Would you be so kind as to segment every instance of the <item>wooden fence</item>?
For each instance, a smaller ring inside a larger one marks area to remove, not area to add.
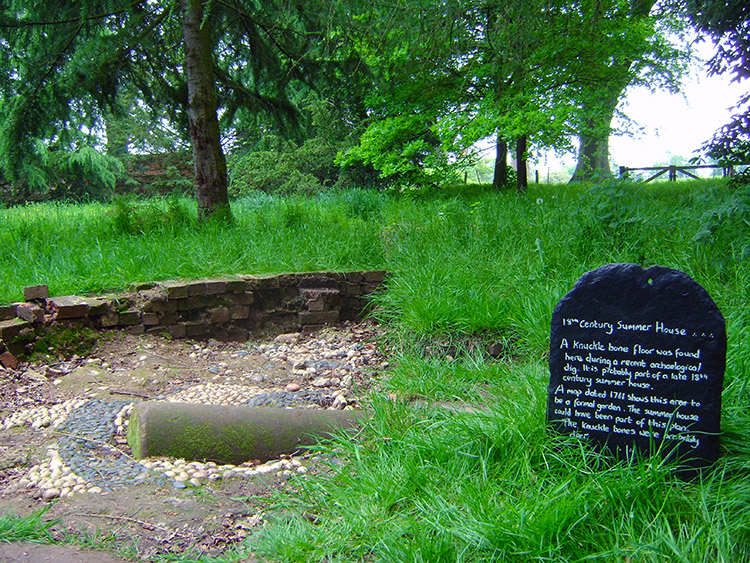
[[[676,181],[678,172],[691,178],[700,179],[698,176],[687,170],[714,168],[712,169],[721,168],[724,177],[736,175],[735,166],[743,166],[741,165],[732,165],[711,164],[707,165],[676,165],[635,168],[620,166],[620,178],[628,177],[630,172],[635,171],[658,171],[643,182],[645,183],[650,182],[668,172],[669,181]]]

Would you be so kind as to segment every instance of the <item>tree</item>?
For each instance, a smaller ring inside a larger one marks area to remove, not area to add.
[[[609,139],[617,106],[626,88],[633,84],[646,84],[651,88],[666,87],[674,91],[678,88],[678,80],[684,70],[684,54],[667,40],[665,32],[675,23],[664,13],[651,13],[657,0],[614,0],[590,2],[585,0],[576,4],[576,25],[582,32],[571,36],[579,43],[573,48],[577,53],[570,73],[577,78],[572,84],[581,111],[575,116],[575,127],[579,141],[577,166],[571,180],[575,181],[612,176],[609,161]]]
[[[658,18],[649,14],[655,0],[502,0],[452,0],[438,3],[423,1],[365,8],[366,17],[359,15],[354,20],[368,22],[351,32],[378,79],[368,100],[370,125],[363,138],[371,148],[364,156],[382,170],[399,171],[398,162],[415,170],[435,169],[434,160],[442,153],[455,160],[479,140],[490,137],[497,140],[494,185],[499,188],[507,184],[507,145],[514,143],[519,164],[525,160],[528,147],[568,148],[572,134],[581,136],[581,177],[608,169],[608,138],[615,109],[624,88],[649,71],[665,84],[677,74],[678,51],[670,47],[656,27]],[[418,115],[421,131],[410,121],[398,143],[394,139],[395,124],[411,120]],[[525,187],[523,171],[517,175],[517,190]]]
[[[216,103],[211,38],[208,25],[204,25],[205,20],[202,0],[181,0],[185,61],[185,72],[187,80],[190,133],[192,142],[199,218],[203,219],[212,214],[228,214],[229,210],[227,171],[225,157],[222,149]]]
[[[424,174],[438,176],[444,174],[441,165],[459,160],[479,140],[491,136],[498,140],[495,185],[505,187],[507,177],[507,143],[523,137],[537,146],[554,146],[565,141],[565,114],[571,106],[558,84],[556,53],[549,48],[557,34],[547,20],[547,5],[560,3],[543,1],[455,0],[437,3],[425,0],[386,6],[366,4],[353,20],[361,23],[351,31],[362,58],[370,64],[375,80],[368,102],[369,127],[361,139],[366,145],[350,151],[350,155],[368,162],[395,179],[409,171],[411,178]]]
[[[735,82],[750,79],[750,5],[746,2],[730,2],[715,0],[685,0],[682,4],[683,9],[694,26],[714,40],[717,51],[709,63],[709,72],[713,74],[731,73]],[[725,160],[747,162],[750,158],[750,92],[741,97],[736,107],[737,112],[729,123],[722,127],[707,146],[709,156]]]
[[[235,118],[266,112],[280,121],[294,122],[296,111],[289,99],[295,85],[314,75],[323,52],[319,24],[325,13],[319,3],[255,2],[236,0],[174,0],[156,3],[146,0],[100,0],[89,2],[27,2],[13,0],[0,3],[1,48],[7,53],[0,79],[0,108],[3,116],[0,131],[0,169],[18,187],[43,184],[45,179],[37,142],[67,150],[98,140],[94,132],[103,129],[106,117],[122,112],[123,93],[137,96],[137,103],[150,107],[160,120],[166,119],[190,136],[194,150],[199,217],[227,211],[226,168],[216,110],[221,110],[224,129],[232,128]]]

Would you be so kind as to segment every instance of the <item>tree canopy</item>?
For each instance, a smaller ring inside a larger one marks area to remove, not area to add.
[[[50,155],[99,146],[106,136],[108,154],[115,158],[130,150],[162,150],[191,140],[201,217],[228,206],[225,158],[226,146],[265,151],[274,138],[301,144],[322,130],[313,113],[303,109],[327,103],[326,115],[341,126],[326,128],[348,142],[338,144],[340,166],[376,170],[385,180],[408,183],[442,182],[456,171],[456,163],[471,159],[477,141],[489,138],[497,140],[496,186],[505,183],[507,143],[516,143],[518,161],[526,159],[527,147],[571,149],[571,137],[581,138],[578,178],[609,172],[607,142],[616,105],[628,84],[638,83],[675,88],[682,69],[683,53],[666,39],[676,19],[652,0],[405,0],[392,3],[254,0],[100,0],[85,2],[7,0],[0,3],[0,173],[23,193],[49,182]],[[720,2],[685,1],[695,22],[709,33],[725,38],[725,50],[719,59],[734,69],[746,68],[746,13],[734,10],[714,19]],[[113,169],[103,160],[98,170]]]
[[[750,80],[750,4],[741,1],[731,2],[716,0],[684,0],[684,8],[688,16],[697,29],[713,39],[717,49],[709,64],[709,72],[713,74],[730,73],[735,81]],[[736,107],[737,111],[732,120],[718,131],[708,146],[709,154],[716,158],[747,162],[750,158],[750,93],[742,96]]]

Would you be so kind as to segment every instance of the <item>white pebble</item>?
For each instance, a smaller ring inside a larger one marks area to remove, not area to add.
[[[56,498],[60,496],[60,490],[55,488],[50,488],[46,490],[45,490],[43,494],[43,499],[46,500],[50,500]]]

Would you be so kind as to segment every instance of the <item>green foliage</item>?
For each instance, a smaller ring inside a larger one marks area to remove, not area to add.
[[[734,75],[734,80],[745,80],[750,77],[750,37],[747,32],[750,22],[750,12],[744,2],[726,2],[718,0],[685,0],[677,5],[684,8],[689,19],[698,30],[712,38],[716,46],[716,51],[709,63],[709,71],[713,74],[723,74],[729,72]],[[719,130],[706,148],[709,155],[723,160],[729,163],[747,162],[750,157],[750,95],[744,94],[738,101],[735,114],[729,122]]]
[[[52,199],[75,200],[102,199],[114,192],[117,181],[124,177],[125,169],[121,161],[117,158],[102,154],[92,147],[84,146],[71,152],[51,150],[39,140],[35,145],[36,161],[25,161],[23,165],[24,179],[16,184],[13,191],[6,195],[6,199],[14,204],[29,199]]]
[[[273,194],[288,194],[313,195],[332,186],[338,177],[338,168],[335,164],[336,149],[318,138],[307,140],[299,147],[287,144],[281,150],[268,150],[247,152],[230,160],[230,195],[236,198],[246,195],[255,190]]]
[[[311,96],[302,105],[304,116],[309,120],[308,137],[299,144],[273,135],[267,135],[259,142],[247,149],[236,151],[229,160],[230,176],[229,192],[234,197],[241,197],[255,191],[261,191],[272,194],[287,194],[312,195],[342,184],[351,182],[354,175],[342,176],[341,168],[337,161],[337,156],[340,151],[351,144],[351,132],[342,122],[342,118],[329,103],[320,101]]]
[[[0,544],[5,542],[26,541],[44,541],[51,540],[50,527],[54,525],[57,521],[45,521],[42,519],[44,515],[50,507],[48,506],[27,517],[20,517],[10,513],[4,513],[0,515]]]
[[[750,184],[746,184],[740,188],[732,191],[729,197],[706,211],[701,219],[701,225],[692,240],[705,250],[709,254],[714,255],[714,260],[719,260],[723,262],[744,262],[750,259]]]
[[[34,345],[33,355],[44,356],[50,356],[58,358],[69,358],[75,355],[83,357],[91,353],[99,338],[99,334],[90,328],[75,325],[69,326],[59,323],[47,329],[42,337],[35,340]]]
[[[90,198],[100,198],[110,192],[114,191],[116,182],[124,173],[124,166],[119,159],[103,154],[90,147],[83,147],[71,153],[51,153],[48,160],[48,164],[52,180],[49,185],[52,197],[73,199]]]
[[[194,225],[194,210],[184,199],[174,196],[162,199],[139,200],[133,196],[118,196],[112,200],[111,211],[107,212],[111,217],[111,225],[116,234],[135,235],[156,234],[173,231],[180,227],[189,227]]]
[[[418,115],[402,115],[375,121],[361,137],[358,145],[344,152],[339,160],[342,165],[352,167],[368,165],[378,171],[383,179],[398,186],[439,185],[456,179],[456,170],[449,165],[449,155],[442,149],[440,140],[432,131],[424,116]]]

